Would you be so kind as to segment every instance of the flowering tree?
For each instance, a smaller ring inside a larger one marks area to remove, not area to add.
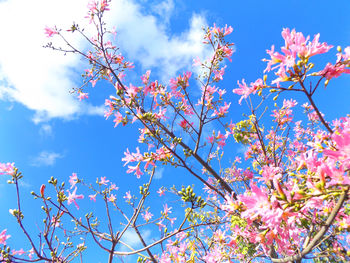
[[[112,41],[115,32],[109,30],[103,19],[104,13],[109,10],[109,0],[89,2],[87,18],[97,34],[90,36],[76,24],[66,31],[55,27],[45,29],[48,37],[62,38],[65,47],[57,47],[50,42],[47,47],[61,52],[79,54],[90,64],[84,75],[84,85],[74,91],[80,100],[88,98],[88,86],[102,80],[115,89],[115,94],[106,99],[106,118],[112,118],[115,125],[141,124],[139,139],[140,146],[133,151],[126,150],[123,160],[128,172],[148,181],[140,184],[139,193],[127,192],[124,197],[127,207],[117,199],[117,188],[112,178],[100,177],[93,186],[74,173],[69,179],[69,187],[53,178],[49,180],[50,191],[44,183],[38,193],[32,192],[33,196],[41,201],[44,214],[43,224],[37,238],[29,232],[21,206],[19,183],[23,174],[12,164],[0,164],[1,173],[10,176],[9,183],[15,184],[18,208],[10,210],[31,246],[30,251],[10,249],[6,242],[10,237],[4,229],[0,234],[1,258],[2,262],[68,262],[78,259],[83,260],[82,254],[93,244],[107,253],[111,263],[115,257],[138,255],[138,262],[223,262],[246,261],[300,262],[304,259],[312,259],[317,262],[329,261],[334,262],[349,261],[350,223],[349,193],[350,181],[350,116],[331,121],[327,120],[314,100],[314,94],[320,86],[326,87],[332,79],[350,72],[350,47],[338,50],[335,64],[329,63],[321,70],[315,70],[311,57],[328,52],[333,46],[319,42],[319,34],[312,39],[295,30],[283,29],[282,34],[285,43],[281,51],[267,50],[267,66],[263,77],[247,85],[243,79],[233,91],[240,96],[239,105],[245,100],[249,110],[240,122],[234,123],[227,118],[231,104],[223,99],[226,91],[215,86],[223,79],[227,60],[233,55],[233,45],[224,38],[232,32],[231,26],[205,28],[203,44],[211,48],[212,55],[204,60],[195,60],[194,71],[200,73],[185,72],[164,84],[152,79],[150,70],[141,76],[140,83],[126,84],[123,77],[134,65],[126,60]],[[195,193],[192,186],[184,186],[180,189],[154,188],[152,182],[156,171],[162,164],[181,168],[203,185],[203,191]],[[176,209],[183,210],[181,219],[171,215],[174,208],[165,203],[161,210],[148,206],[148,197],[157,194],[161,196],[167,191],[183,201]],[[77,213],[83,195],[78,192],[85,186],[91,193],[87,202],[101,202],[105,208],[105,220],[100,220],[88,210],[83,219]],[[236,156],[231,163],[224,164],[224,149],[231,139],[245,148],[245,162]],[[78,50],[67,38],[67,31],[80,35],[90,44],[91,49],[87,51]],[[129,229],[134,230],[143,246],[139,249],[134,248],[122,238]],[[300,93],[309,101],[300,107],[295,99],[279,99],[280,94],[290,95]],[[159,232],[151,243],[145,237],[142,230],[147,228]],[[199,85],[201,92],[199,98],[193,95]],[[276,104],[269,110],[271,99]],[[296,120],[293,114],[301,117]]]

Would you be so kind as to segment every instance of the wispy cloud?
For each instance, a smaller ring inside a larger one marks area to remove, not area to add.
[[[208,49],[202,44],[203,38],[203,34],[202,27],[207,24],[205,17],[199,14],[193,14],[189,22],[189,28],[181,34],[174,34],[168,33],[169,29],[167,25],[167,21],[159,21],[156,16],[143,14],[141,10],[141,6],[130,0],[120,0],[112,3],[112,10],[115,10],[108,16],[109,24],[115,24],[119,33],[118,38],[120,44],[123,50],[127,53],[131,60],[139,62],[144,69],[152,68],[156,68],[160,69],[159,76],[162,76],[162,80],[165,81],[171,76],[181,69],[186,69],[190,68],[195,57],[206,58],[209,54]],[[153,11],[164,12],[170,17],[173,9],[173,1],[163,1],[154,8]]]
[[[43,124],[40,126],[39,133],[42,136],[52,136],[53,132],[52,130],[52,126],[48,124]]]
[[[100,106],[93,106],[87,102],[81,103],[68,92],[73,88],[79,86],[80,74],[83,66],[79,56],[60,54],[41,47],[48,41],[43,30],[45,26],[58,25],[68,29],[73,21],[83,23],[79,19],[85,17],[87,0],[58,0],[54,1],[40,0],[25,1],[21,0],[9,0],[0,3],[0,24],[9,26],[0,26],[0,33],[4,39],[0,44],[0,99],[19,102],[36,113],[32,120],[38,123],[57,117],[69,119],[79,114],[100,115],[104,112]],[[142,12],[141,4],[131,0],[112,1],[111,10],[107,17],[109,25],[115,25],[118,31],[117,42],[130,61],[139,62],[143,69],[160,68],[159,76],[166,80],[180,69],[187,68],[191,65],[193,57],[205,57],[206,51],[202,45],[202,32],[201,28],[206,22],[203,16],[194,13],[189,22],[189,28],[179,35],[170,33],[168,19],[160,19],[156,13],[162,12],[169,18],[174,10],[173,0],[165,0],[157,5],[147,15]],[[73,39],[75,45],[81,49],[85,48],[83,41]]]
[[[164,174],[165,168],[163,167],[161,168],[157,168],[154,175],[154,179],[161,179],[163,176],[163,172]]]
[[[43,151],[39,154],[39,155],[33,158],[32,157],[31,164],[33,166],[39,166],[37,167],[44,166],[51,166],[55,164],[57,159],[62,158],[63,158],[63,155],[55,152]]]

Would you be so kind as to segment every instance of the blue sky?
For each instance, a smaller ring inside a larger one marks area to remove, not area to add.
[[[72,21],[81,21],[85,14],[87,0],[30,0],[9,0],[0,2],[0,94],[0,162],[14,162],[24,174],[23,186],[24,204],[31,208],[33,204],[29,191],[36,190],[52,176],[65,180],[74,172],[92,183],[97,177],[106,176],[119,186],[121,196],[139,182],[133,176],[126,174],[121,159],[126,148],[135,149],[137,135],[136,126],[114,128],[111,120],[105,121],[103,115],[103,101],[113,92],[113,88],[100,85],[91,90],[89,100],[80,103],[69,91],[81,84],[80,74],[84,71],[84,64],[78,56],[64,56],[41,47],[48,41],[43,34],[45,25],[69,26]],[[191,68],[192,58],[205,56],[206,51],[201,44],[201,26],[216,24],[222,26],[227,24],[235,28],[229,39],[235,43],[236,51],[226,71],[226,78],[219,86],[228,90],[227,100],[232,101],[231,110],[233,119],[238,120],[243,110],[236,105],[239,98],[230,92],[237,87],[237,80],[244,78],[249,82],[261,77],[266,64],[260,60],[266,56],[265,50],[273,45],[280,46],[283,42],[280,34],[283,28],[289,27],[308,35],[321,34],[320,41],[344,47],[350,45],[350,23],[348,17],[350,6],[348,1],[284,1],[276,0],[266,1],[252,0],[248,1],[150,0],[113,0],[107,22],[118,30],[117,42],[128,61],[134,61],[137,68],[127,77],[130,82],[139,83],[139,75],[148,69],[152,69],[152,77],[166,82],[177,72]],[[349,104],[345,98],[350,96],[350,78],[346,76],[332,81],[327,90],[320,89],[316,97],[329,120],[349,113]],[[7,211],[15,206],[14,189],[6,183],[6,178],[1,177],[0,185],[0,231],[6,227],[14,240],[8,244],[18,244],[14,221]],[[166,167],[155,185],[173,185],[175,176],[181,184],[189,179],[183,174]],[[319,59],[323,66],[327,60],[335,62],[335,48]],[[83,42],[78,39],[72,39],[82,49],[86,48]],[[30,215],[32,210],[27,208]]]

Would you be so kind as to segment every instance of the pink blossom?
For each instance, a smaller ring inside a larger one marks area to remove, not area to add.
[[[45,33],[47,37],[51,37],[56,34],[58,34],[58,32],[56,28],[51,28],[46,26],[44,30],[45,30]]]
[[[125,195],[126,196],[122,197],[128,201],[129,201],[133,198],[132,197],[130,193],[130,191],[128,191],[128,193],[127,191]]]
[[[76,194],[77,188],[77,186],[71,194],[69,190],[67,190],[68,194],[68,200],[67,202],[69,206],[72,203],[74,203],[77,209],[79,209],[79,207],[77,203],[76,204],[76,199],[83,199],[84,197],[84,195],[80,194],[82,195],[78,195]]]
[[[334,149],[325,149],[323,152],[325,155],[337,161],[341,161],[345,167],[346,169],[350,167],[350,119],[343,118],[345,119],[342,129],[339,129],[338,132],[333,133],[331,137],[333,141],[334,141],[336,145]]]
[[[27,253],[21,248],[20,250],[12,250],[12,255],[22,255]]]
[[[160,232],[165,226],[166,225],[162,224],[163,220],[162,220],[157,223],[155,224],[158,225],[159,229]]]
[[[69,181],[70,185],[71,185],[70,189],[71,189],[75,186],[78,181],[77,173],[72,173],[72,176],[68,177],[70,178]]]
[[[141,175],[143,175],[143,173],[140,168],[140,163],[136,164],[138,165],[132,166],[128,166],[128,170],[125,172],[129,173],[133,173],[134,172],[138,179],[139,178],[140,178]]]
[[[219,110],[217,110],[215,109],[213,114],[211,115],[212,117],[215,116],[222,117],[229,112],[228,111],[228,110],[231,104],[232,103],[226,104],[228,103],[224,102],[224,106],[219,107]]]
[[[239,87],[240,88],[234,89],[233,88],[233,93],[235,93],[239,95],[242,95],[239,101],[239,103],[240,105],[242,100],[247,98],[250,94],[254,94],[256,93],[258,89],[263,87],[263,80],[261,79],[256,80],[254,83],[252,82],[249,87],[247,84],[246,85],[244,78],[241,85],[239,81],[237,82]]]
[[[214,75],[213,79],[214,81],[218,81],[223,79],[223,77],[225,70],[226,66],[222,67],[221,69],[217,70],[215,70],[213,71]]]
[[[91,195],[87,196],[91,199],[89,200],[96,202],[96,199],[97,193],[93,194],[95,195]]]
[[[179,124],[179,126],[186,130],[186,129],[190,128],[190,125],[187,120],[183,119]],[[192,122],[191,125],[193,124]]]
[[[115,118],[114,118],[113,122],[115,122],[114,128],[115,126],[116,128],[118,124],[123,122],[123,117],[122,115],[119,111],[114,114]]]
[[[107,199],[107,201],[112,202],[112,203],[115,202],[116,198],[117,197],[113,194],[111,194]]]
[[[142,214],[143,219],[147,222],[148,222],[153,216],[154,215],[147,210],[146,212]]]
[[[225,25],[225,27],[223,28],[216,27],[216,24],[214,23],[213,27],[210,28],[210,31],[211,33],[219,35],[224,36],[231,34],[233,32],[233,28],[230,26]]]
[[[149,79],[151,71],[149,69],[145,74],[141,76],[141,81],[142,79],[143,84],[147,86],[149,82]]]
[[[106,179],[106,177],[101,177],[99,183],[101,185],[107,185],[109,181],[109,180]]]
[[[89,93],[79,92],[78,95],[79,101],[84,100],[82,99],[87,99],[89,97],[88,94]]]
[[[126,150],[128,151],[124,152],[125,157],[121,159],[124,163],[125,161],[124,166],[128,164],[130,162],[141,161],[143,160],[143,156],[142,155],[140,152],[139,148],[137,146],[136,151],[136,153],[130,153],[128,149]]]
[[[160,196],[165,195],[165,189],[162,187],[160,188],[159,189],[157,192],[159,195]]]
[[[331,63],[327,63],[327,64],[323,70],[316,73],[321,76],[325,76],[328,80],[334,78],[336,78],[345,73],[349,74],[350,73],[350,69],[346,68],[346,65],[342,64],[340,64],[332,65]]]
[[[281,175],[282,169],[278,167],[276,167],[272,165],[266,165],[262,167],[262,178],[266,183],[276,178],[281,178]]]
[[[0,163],[0,175],[5,174],[12,175],[14,172],[14,163]]]
[[[6,233],[7,229],[3,230],[0,234],[0,244],[5,245],[6,245],[6,240],[10,238],[11,237],[10,235],[6,235]]]
[[[164,209],[162,213],[164,217],[168,217],[168,214],[172,213],[171,212],[172,207],[168,207],[168,205],[166,204],[162,207],[164,207]]]

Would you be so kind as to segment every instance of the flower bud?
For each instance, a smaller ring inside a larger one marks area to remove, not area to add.
[[[44,196],[44,192],[46,187],[43,183],[40,188],[40,193],[42,197]]]

